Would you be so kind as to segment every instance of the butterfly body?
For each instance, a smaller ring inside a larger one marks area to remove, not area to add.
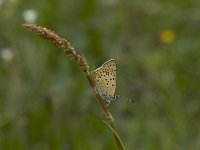
[[[117,96],[115,95],[116,85],[116,63],[114,59],[111,59],[107,61],[100,67],[98,68],[94,71],[94,78],[96,85],[97,91],[98,89],[99,94],[102,98],[103,99],[108,103],[107,105],[112,101],[113,101],[119,98],[121,96],[117,95]]]
[[[115,100],[115,96],[116,82],[116,64],[114,60],[115,59],[111,59],[107,61],[100,67],[98,68],[94,71],[94,78],[96,83],[96,87],[98,91],[100,96],[107,102],[109,103],[110,101]]]
[[[107,103],[111,103],[109,102],[116,100],[116,96],[112,96],[105,92],[100,92],[99,94]]]

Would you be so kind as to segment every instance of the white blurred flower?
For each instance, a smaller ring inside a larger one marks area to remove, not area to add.
[[[25,10],[23,13],[23,16],[24,20],[28,23],[34,23],[35,22],[37,18],[37,14],[36,10],[32,9],[27,9],[29,10]]]
[[[12,50],[9,48],[2,48],[1,51],[1,56],[2,60],[4,60],[6,62],[11,62],[12,61],[14,56]]]

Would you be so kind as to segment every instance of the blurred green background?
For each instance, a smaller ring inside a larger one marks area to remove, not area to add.
[[[23,149],[36,150],[47,150],[51,149],[76,150],[86,149],[88,150],[117,149],[112,133],[103,122],[104,116],[93,94],[85,75],[80,69],[78,65],[62,54],[48,42],[36,36],[31,32],[23,28],[20,24],[32,22],[55,31],[59,35],[68,39],[79,54],[83,53],[91,67],[99,67],[107,60],[111,58],[115,59],[118,65],[117,76],[117,94],[134,99],[134,104],[123,100],[114,102],[109,106],[115,118],[121,136],[128,150],[158,150],[200,150],[200,30],[200,1],[196,0],[135,0],[128,0],[124,1],[116,0],[42,0],[38,1],[24,0],[0,0],[0,150],[19,150]]]

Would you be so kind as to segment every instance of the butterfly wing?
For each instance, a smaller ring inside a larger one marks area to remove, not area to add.
[[[96,84],[97,89],[99,93],[107,93],[108,95],[113,97],[115,95],[116,83],[116,64],[114,60],[115,59],[111,59],[107,61],[106,61],[102,66],[96,69],[94,73],[94,77]]]

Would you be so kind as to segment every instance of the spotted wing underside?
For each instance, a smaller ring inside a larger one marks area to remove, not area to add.
[[[107,61],[102,65],[102,66],[96,69],[94,73],[94,77],[96,84],[97,89],[99,93],[105,93],[112,97],[114,97],[115,93],[116,85],[116,64],[114,60],[115,59],[111,59]]]

